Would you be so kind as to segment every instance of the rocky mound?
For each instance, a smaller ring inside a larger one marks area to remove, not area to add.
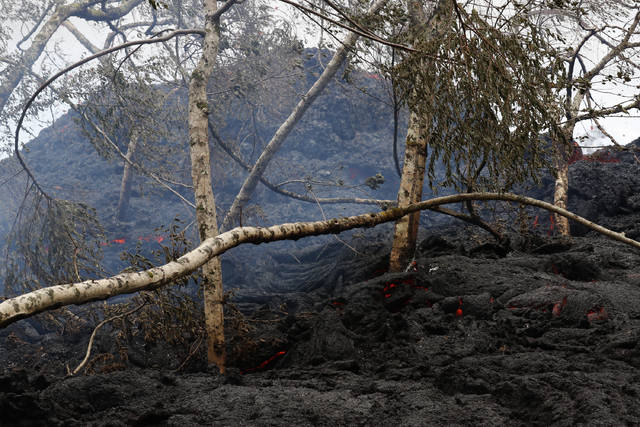
[[[74,334],[42,334],[33,328],[33,321],[22,321],[1,332],[0,411],[3,425],[416,425],[572,425],[576,424],[629,425],[640,424],[640,252],[602,238],[581,237],[570,240],[533,236],[513,240],[510,246],[499,246],[461,228],[442,235],[430,235],[422,241],[414,268],[399,274],[383,273],[385,247],[376,246],[366,255],[358,255],[345,248],[326,253],[319,262],[331,267],[341,260],[349,267],[336,276],[328,272],[322,285],[315,277],[299,283],[308,293],[290,289],[271,294],[237,295],[235,300],[248,312],[282,312],[270,322],[256,322],[253,333],[263,343],[235,362],[226,377],[195,363],[178,371],[163,356],[172,350],[131,345],[128,365],[86,376],[64,377],[64,364],[75,365],[82,358],[90,329]],[[107,348],[116,338],[106,332],[97,346]]]
[[[389,230],[350,235],[349,246],[329,239],[302,250],[230,254],[225,261],[227,288],[238,287],[229,309],[230,368],[226,377],[205,366],[203,347],[186,326],[171,344],[141,338],[141,331],[153,331],[153,325],[138,324],[139,330],[107,326],[97,337],[88,375],[66,376],[66,366],[75,367],[84,356],[88,338],[97,320],[75,327],[42,316],[17,323],[0,332],[0,425],[47,425],[394,425],[640,425],[640,253],[634,249],[574,227],[581,236],[568,239],[553,237],[541,222],[528,235],[513,235],[508,243],[498,244],[472,228],[456,227],[427,230],[412,266],[404,273],[386,274]],[[578,213],[634,237],[640,223],[638,165],[630,153],[599,152],[599,157],[583,158],[571,166],[572,206]],[[180,338],[189,344],[180,350]]]

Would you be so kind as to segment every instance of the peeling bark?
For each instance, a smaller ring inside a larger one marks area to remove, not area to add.
[[[465,193],[436,198],[418,203],[402,208],[392,208],[384,211],[343,218],[336,218],[324,221],[280,224],[266,228],[258,227],[239,227],[203,241],[198,247],[176,260],[162,266],[138,272],[121,274],[108,278],[48,287],[6,300],[0,303],[0,329],[18,320],[32,316],[38,313],[68,305],[107,299],[116,295],[134,293],[144,290],[155,289],[173,282],[177,279],[191,273],[211,260],[232,248],[244,243],[260,243],[284,240],[293,240],[309,236],[336,233],[356,228],[373,226],[398,219],[408,214],[450,203],[456,203],[472,200],[500,200],[535,206],[571,219],[613,239],[640,249],[640,242],[625,237],[624,233],[618,233],[596,224],[571,212],[540,200],[508,193]]]
[[[420,117],[412,110],[406,140],[405,156],[397,199],[399,207],[419,202],[422,197],[427,151],[427,128],[431,123],[432,117]],[[389,271],[403,271],[414,254],[418,235],[420,211],[396,221],[389,266]],[[407,7],[410,25],[414,29],[429,24],[430,36],[435,34],[444,25],[449,25],[448,17],[453,12],[453,5],[450,0],[440,0],[434,9],[429,20],[421,3],[414,0],[407,0]]]
[[[421,128],[419,119],[415,113],[411,113],[409,126],[406,141],[405,155],[398,198],[398,206],[402,207],[419,202],[422,198],[427,149],[427,144],[425,136]],[[395,224],[394,235],[390,257],[390,271],[403,271],[415,250],[419,227],[420,211],[399,219]]]
[[[193,185],[195,194],[196,214],[199,235],[201,242],[218,235],[215,201],[212,188],[208,127],[209,106],[206,93],[207,85],[213,72],[218,52],[220,34],[218,20],[214,18],[217,7],[217,0],[205,0],[205,33],[202,56],[192,74],[189,86],[189,110],[188,114],[190,155]],[[207,333],[207,346],[208,362],[217,366],[221,373],[225,373],[225,361],[226,357],[224,333],[223,296],[221,266],[219,258],[213,257],[204,264],[202,270],[203,276],[204,308],[205,326]]]
[[[561,208],[566,209],[568,204],[569,176],[569,165],[568,160],[571,154],[568,150],[572,150],[576,147],[571,146],[567,150],[567,146],[561,141],[554,139],[553,142],[554,146],[553,151],[556,175],[554,190],[554,204]],[[570,236],[570,227],[568,219],[556,214],[554,217],[556,230],[559,235]],[[568,141],[573,141],[573,135],[575,123],[571,122],[563,128],[564,138]]]
[[[560,166],[556,170],[556,176],[554,192],[554,204],[559,207],[565,209],[567,208],[568,198],[569,176],[568,177],[569,166],[567,160],[562,158]],[[570,236],[570,228],[568,219],[556,214],[555,217],[556,232],[565,236]]]

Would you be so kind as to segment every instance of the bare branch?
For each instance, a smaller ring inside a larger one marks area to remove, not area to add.
[[[105,39],[103,49],[109,48],[113,42],[113,41],[118,34],[122,32],[136,28],[145,27],[149,28],[153,25],[153,21],[137,21],[131,23],[123,24],[118,27],[119,32],[111,32]],[[174,22],[171,20],[165,20],[156,22],[156,26],[163,26],[172,24]]]
[[[136,312],[145,306],[147,302],[145,301],[137,307],[122,314],[114,316],[104,320],[97,325],[93,331],[90,337],[87,348],[85,356],[81,363],[71,372],[67,366],[68,374],[69,376],[76,375],[86,364],[89,359],[95,337],[99,329],[106,324],[112,321],[117,319],[126,317]]]
[[[339,47],[321,75],[296,105],[285,121],[280,126],[263,151],[243,184],[230,209],[222,222],[221,229],[227,229],[238,217],[242,206],[246,204],[252,195],[261,177],[274,155],[282,145],[296,124],[315,100],[329,83],[345,60],[349,51],[357,42],[358,34],[352,32],[346,36],[343,44]],[[374,14],[385,4],[386,0],[376,0],[370,7],[366,14]]]
[[[377,205],[382,207],[393,206],[397,203],[392,200],[386,200],[355,198],[314,198],[280,188],[279,185],[274,184],[261,176],[258,180],[269,189],[279,194],[295,199],[311,203],[334,204],[356,204]],[[216,142],[223,150],[229,156],[245,170],[251,171],[251,167],[233,151],[229,145],[222,140],[209,122],[209,129],[211,134]]]
[[[630,110],[635,109],[640,109],[640,96],[638,96],[635,101],[629,103],[625,105],[620,104],[609,108],[605,108],[598,110],[587,111],[587,112],[577,116],[573,120],[576,122],[593,119],[595,118],[609,116],[619,113],[626,113]]]
[[[138,272],[124,273],[108,278],[48,287],[8,299],[0,303],[0,328],[41,312],[72,304],[80,304],[97,300],[103,300],[116,295],[133,293],[145,290],[159,288],[193,272],[211,259],[235,247],[245,243],[261,243],[284,240],[293,240],[309,236],[338,233],[355,228],[370,227],[398,219],[408,214],[446,204],[463,202],[467,200],[500,200],[535,206],[573,220],[613,239],[640,249],[640,242],[626,237],[623,233],[618,233],[594,223],[576,214],[543,201],[510,193],[465,193],[445,196],[409,205],[402,208],[395,207],[380,212],[323,221],[280,224],[266,228],[260,227],[238,227],[204,241],[196,248],[176,260],[162,266]]]
[[[36,21],[29,32],[16,44],[16,48],[21,51],[23,51],[21,45],[29,39],[35,32],[40,26],[42,22],[49,12],[55,3],[51,2],[44,10],[40,17]]]
[[[319,17],[340,27],[358,35],[385,45],[411,52],[416,52],[418,51],[408,46],[388,41],[368,31],[363,31],[361,26],[356,24],[358,28],[351,27],[309,8],[290,0],[278,0],[290,5],[305,12]],[[352,23],[351,19],[348,20]]]
[[[126,15],[144,0],[129,0],[125,2],[118,5],[120,6],[108,9],[96,8],[90,8],[86,6],[71,15],[74,16],[85,19],[89,21],[112,21],[120,18]]]
[[[637,12],[631,25],[627,30],[622,40],[615,46],[588,72],[581,77],[587,81],[590,81],[593,77],[602,71],[612,59],[620,55],[623,50],[633,46],[629,44],[630,38],[635,32],[640,22],[640,12]]]
[[[96,124],[82,111],[76,106],[72,104],[72,108],[77,112],[99,133],[100,133],[105,140],[112,148],[124,161],[137,170],[150,177],[157,183],[164,188],[168,190],[175,195],[185,203],[192,208],[196,209],[194,204],[164,182],[163,181],[188,188],[192,188],[192,186],[172,181],[158,176],[147,170],[137,163],[132,161],[126,154],[121,151],[115,142]]]
[[[78,41],[83,46],[92,54],[96,54],[100,49],[84,36],[84,34],[71,22],[67,20],[62,23],[62,27],[63,25]]]

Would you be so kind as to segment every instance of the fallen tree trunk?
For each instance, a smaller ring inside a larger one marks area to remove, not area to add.
[[[160,287],[191,273],[211,259],[242,243],[252,243],[256,244],[282,240],[296,240],[303,237],[336,233],[356,228],[369,227],[396,220],[411,213],[445,204],[463,202],[469,200],[500,200],[514,202],[539,207],[575,221],[611,238],[640,249],[640,242],[625,237],[623,233],[618,233],[596,224],[571,212],[540,200],[508,193],[466,193],[440,197],[403,207],[394,207],[380,212],[342,218],[336,218],[325,221],[289,223],[267,227],[238,227],[204,241],[196,248],[176,260],[164,265],[139,272],[121,274],[108,278],[48,287],[5,300],[0,305],[0,327],[4,327],[18,320],[29,317],[41,312],[72,304],[80,304],[97,300],[103,300],[116,295],[132,293]]]

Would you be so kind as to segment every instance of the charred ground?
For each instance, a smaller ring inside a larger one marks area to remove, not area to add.
[[[386,274],[389,235],[370,231],[350,241],[356,252],[337,242],[295,251],[266,254],[261,259],[227,260],[228,280],[239,287],[231,301],[247,317],[229,325],[230,342],[246,343],[233,349],[229,372],[225,377],[206,367],[201,349],[194,345],[185,350],[109,326],[98,334],[88,375],[66,377],[66,364],[73,368],[82,360],[93,324],[72,328],[40,317],[16,323],[0,333],[0,423],[7,425],[501,425],[640,425],[640,252],[580,229],[573,239],[555,237],[542,212],[529,212],[530,230],[523,235],[511,233],[509,241],[498,244],[474,228],[458,227],[427,229],[418,250],[415,267],[404,273]],[[607,152],[603,161],[583,159],[572,165],[572,208],[580,214],[636,238],[640,225],[638,166],[631,154]],[[548,185],[537,191],[543,196],[549,191]]]
[[[540,228],[498,244],[472,228],[453,227],[428,231],[417,252],[415,268],[405,273],[385,274],[388,236],[368,232],[353,251],[338,242],[293,253],[272,254],[267,263],[249,262],[241,266],[247,281],[231,300],[246,316],[247,330],[229,328],[229,334],[251,343],[236,353],[226,377],[206,368],[197,354],[184,364],[185,355],[166,345],[123,338],[116,329],[105,329],[96,340],[96,361],[90,375],[65,377],[65,365],[75,366],[82,358],[91,329],[88,325],[71,332],[49,331],[37,320],[26,320],[1,331],[0,411],[5,425],[489,425],[640,424],[640,255],[636,250],[591,234],[570,239],[554,237]],[[608,223],[614,229],[632,234],[639,223],[633,161],[573,164],[573,174],[596,184],[578,189],[584,197],[573,196],[579,212]],[[597,209],[595,195],[604,191],[609,197],[606,210]],[[124,346],[128,354],[124,360],[115,357]]]
[[[75,334],[39,333],[37,323],[25,320],[1,332],[0,408],[4,425],[409,425],[507,425],[636,424],[640,422],[640,346],[640,254],[621,245],[594,236],[570,240],[531,236],[505,247],[481,241],[467,229],[449,230],[445,237],[432,234],[421,243],[416,271],[398,274],[379,274],[384,261],[382,245],[364,257],[338,250],[310,266],[312,271],[340,258],[338,281],[327,281],[309,292],[281,292],[269,295],[248,292],[235,298],[247,312],[284,309],[288,314],[273,322],[257,322],[253,334],[263,340],[261,346],[237,361],[226,377],[205,368],[196,358],[189,367],[177,373],[166,356],[173,350],[130,343],[128,364],[83,376],[65,377],[64,364],[76,365],[82,357],[90,329]],[[115,352],[115,333],[100,334],[96,354]]]

